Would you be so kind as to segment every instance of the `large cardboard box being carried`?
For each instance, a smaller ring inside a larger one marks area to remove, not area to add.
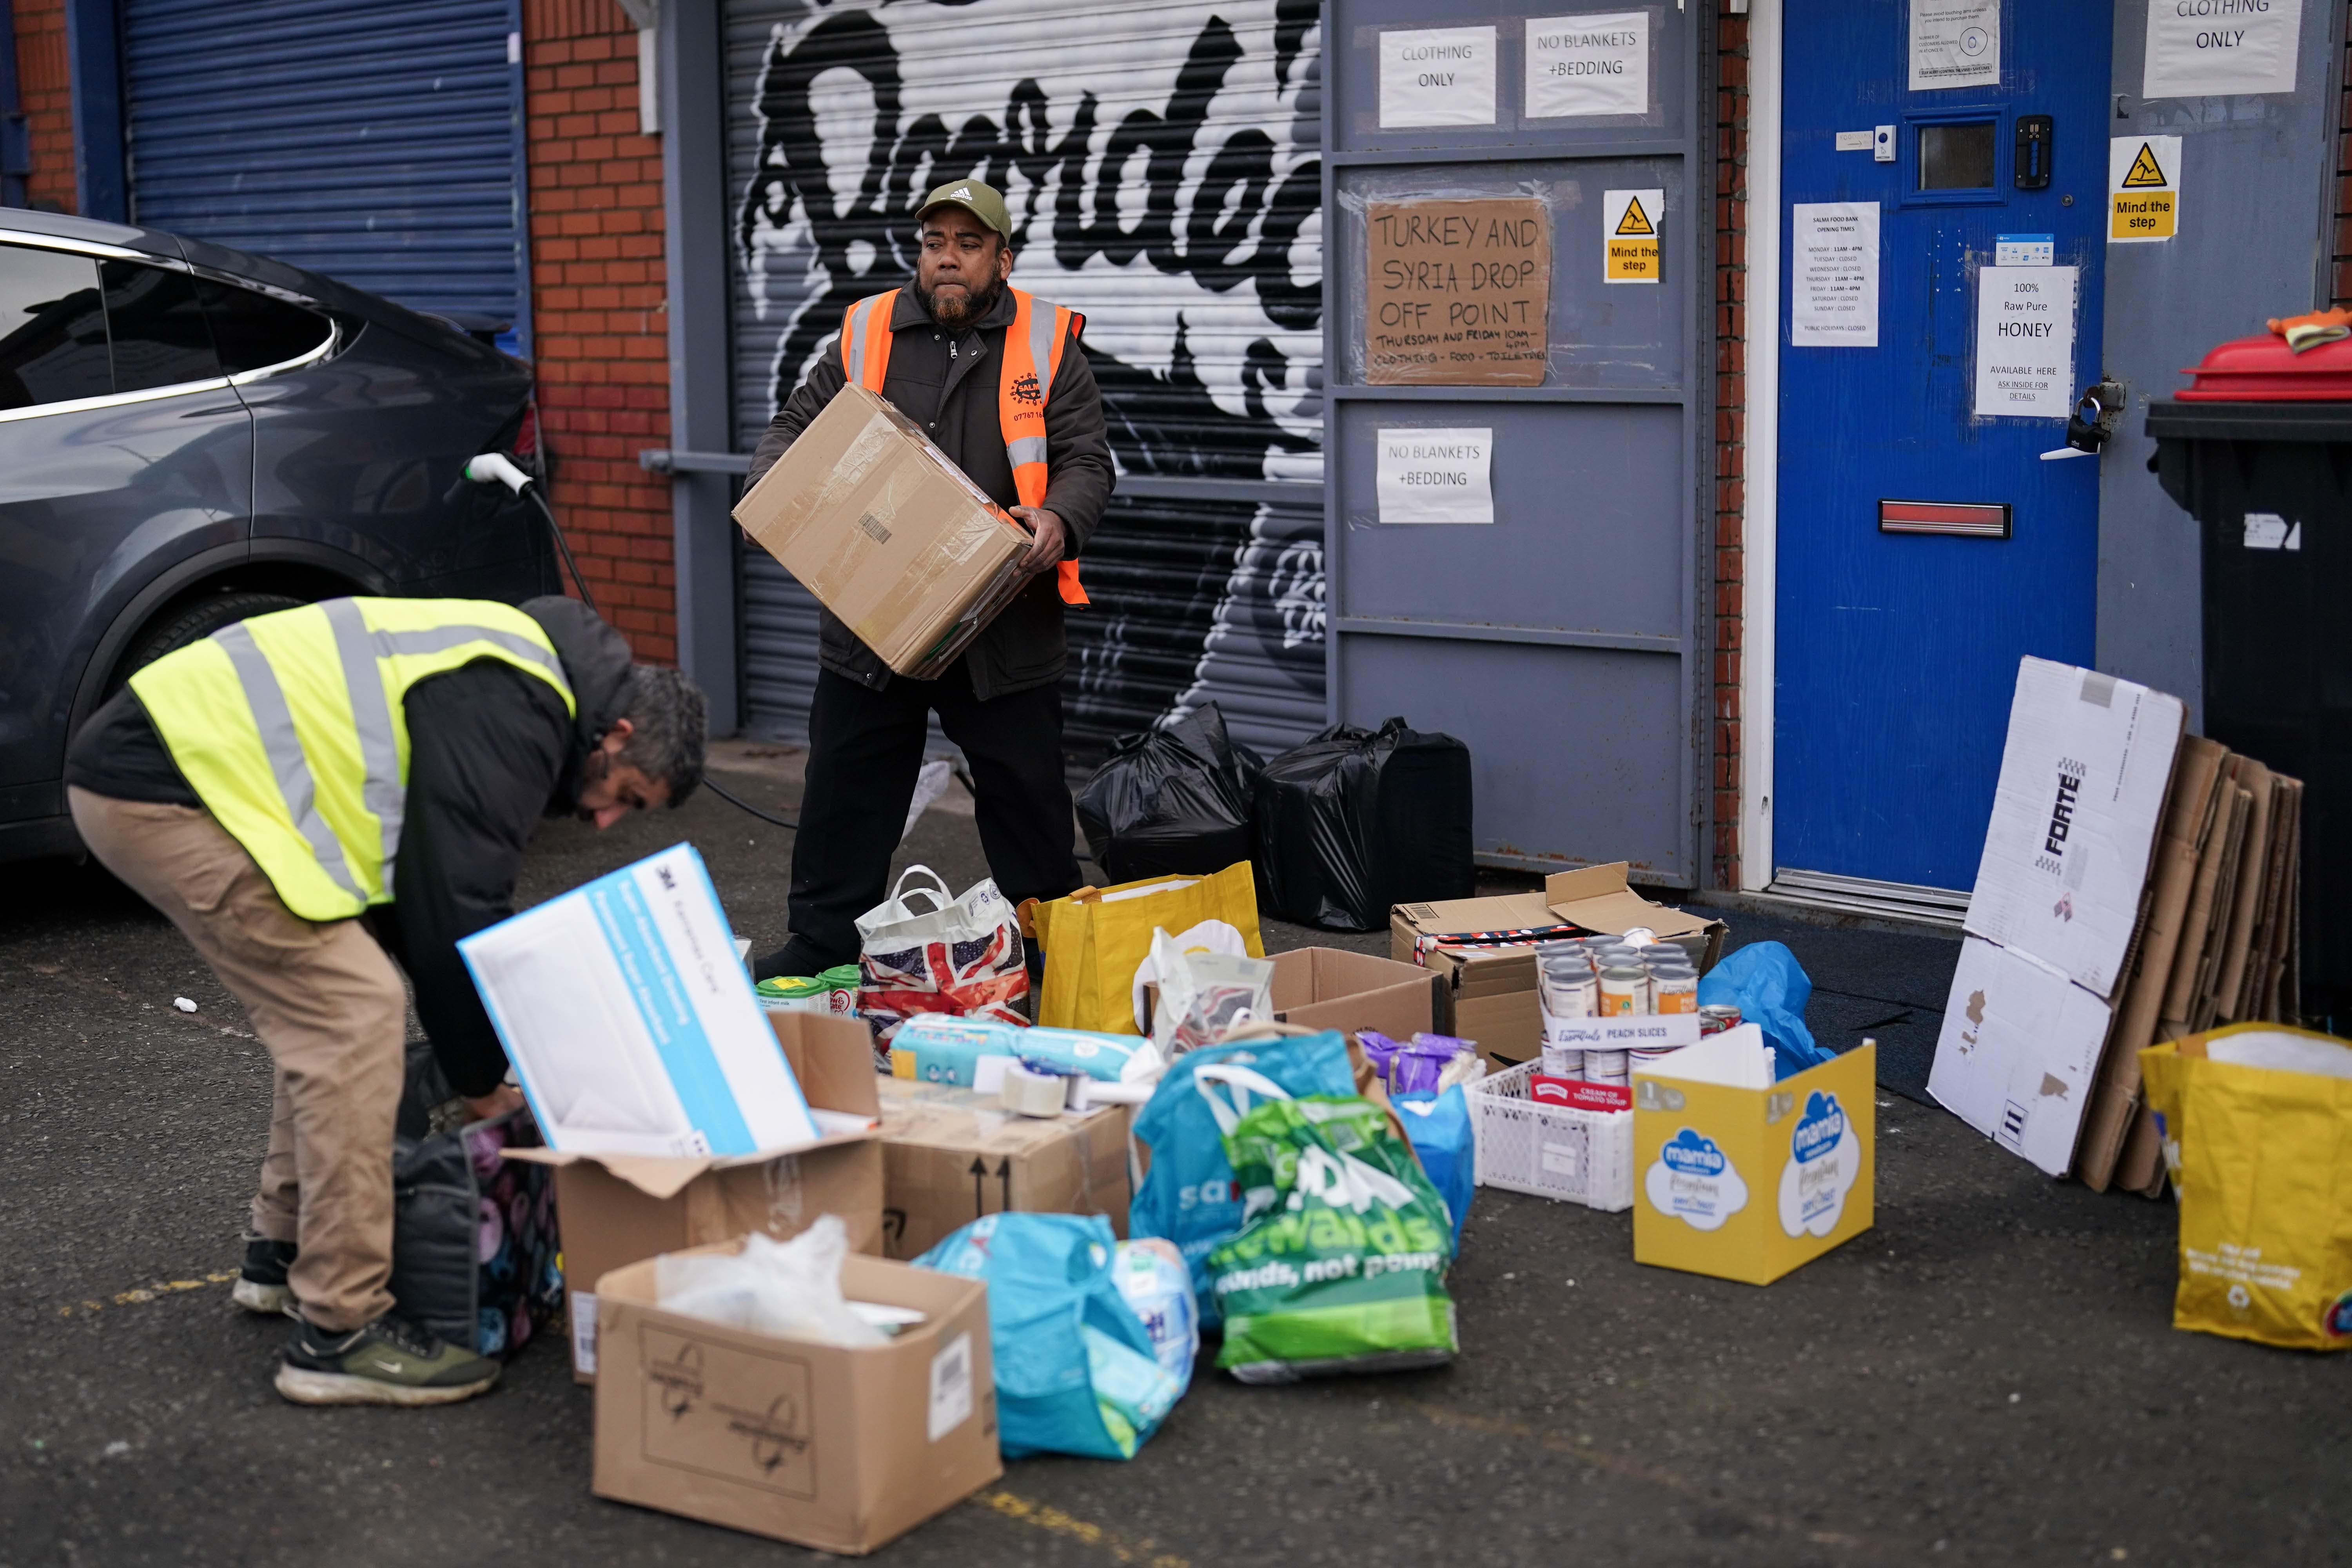
[[[868,1029],[859,1020],[819,1014],[779,1012],[765,1016],[811,1107],[831,1113],[823,1137],[793,1147],[732,1157],[577,1153],[547,1149],[509,1150],[506,1157],[554,1165],[575,1382],[593,1383],[598,1373],[602,1302],[593,1284],[605,1273],[654,1256],[760,1232],[784,1240],[829,1213],[842,1217],[855,1250],[878,1256],[884,1251],[885,1155],[877,1121],[881,1113]]]
[[[1719,959],[1726,929],[1724,922],[1646,900],[1630,889],[1627,863],[1619,862],[1548,877],[1542,891],[1394,906],[1391,915],[1391,958],[1423,964],[1439,976],[1437,1031],[1476,1041],[1495,1067],[1506,1068],[1539,1054],[1542,1032],[1532,947],[1486,948],[1470,940],[1481,933],[1528,932],[1532,941],[1584,933],[1619,934],[1641,927],[1685,949],[1703,973]]]
[[[854,384],[844,387],[733,510],[738,523],[896,673],[929,679],[943,670],[1029,579],[1018,565],[1031,537],[924,436],[920,426],[876,394]]]
[[[960,1086],[878,1078],[882,1122],[884,1251],[892,1259],[910,1260],[981,1215],[1002,1212],[1099,1214],[1109,1217],[1115,1235],[1126,1237],[1129,1194],[1127,1135],[1129,1107],[1108,1104],[1053,1118],[1032,1118],[1003,1110],[995,1094]]]
[[[917,1310],[923,1316],[881,1346],[848,1348],[754,1333],[660,1310],[656,1303],[656,1261],[647,1259],[603,1277],[597,1289],[607,1320],[605,1366],[596,1392],[593,1493],[843,1555],[870,1552],[1001,1476],[986,1293],[982,1282],[856,1256],[845,1260],[840,1283],[849,1300]]]
[[[1772,1082],[1768,1071],[1741,1072],[1763,1043],[1756,1025],[1744,1025],[1660,1058],[1633,1073],[1634,1250],[1635,1261],[1764,1285],[1870,1228],[1874,1219],[1875,1046],[1871,1042],[1792,1077]]]

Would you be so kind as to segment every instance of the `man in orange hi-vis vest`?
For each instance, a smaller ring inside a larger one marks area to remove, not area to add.
[[[820,670],[810,713],[810,752],[792,868],[788,943],[757,963],[758,976],[806,975],[859,957],[856,918],[881,901],[921,764],[930,714],[964,754],[976,790],[977,826],[994,880],[1010,900],[1058,898],[1080,886],[1062,742],[1065,606],[1087,604],[1077,562],[1112,493],[1114,471],[1099,392],[1081,347],[1082,317],[1009,285],[1014,259],[1006,202],[993,188],[970,178],[935,188],[917,214],[917,272],[909,284],[857,300],[759,443],[750,470],[755,483],[841,388],[852,381],[877,391],[922,426],[943,453],[1034,535],[1025,563],[1034,578],[940,679],[919,682],[895,674],[831,613],[821,616]]]

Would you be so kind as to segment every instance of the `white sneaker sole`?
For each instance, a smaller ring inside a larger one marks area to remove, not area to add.
[[[274,1381],[277,1392],[292,1403],[313,1405],[370,1405],[404,1406],[438,1405],[460,1402],[488,1391],[498,1381],[498,1373],[474,1383],[436,1387],[402,1385],[365,1377],[306,1369],[281,1363]]]
[[[232,1300],[235,1305],[257,1314],[299,1317],[298,1304],[290,1287],[267,1285],[240,1277],[233,1286]]]

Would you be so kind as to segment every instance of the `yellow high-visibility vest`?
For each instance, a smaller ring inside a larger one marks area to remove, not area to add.
[[[403,826],[410,747],[403,699],[415,683],[479,659],[498,659],[549,683],[576,716],[576,704],[556,649],[538,623],[519,609],[490,601],[345,598],[271,614],[227,626],[141,669],[129,681],[180,771],[214,817],[252,855],[290,911],[313,922],[348,918],[392,899],[392,874]]]

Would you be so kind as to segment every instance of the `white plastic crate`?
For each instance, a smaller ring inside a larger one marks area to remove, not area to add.
[[[1633,1112],[1587,1110],[1534,1101],[1528,1082],[1539,1064],[1531,1061],[1484,1079],[1465,1089],[1474,1117],[1478,1183],[1615,1213],[1631,1207],[1633,1195]]]

